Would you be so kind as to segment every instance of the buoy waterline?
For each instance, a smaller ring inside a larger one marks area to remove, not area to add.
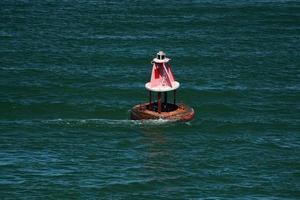
[[[169,62],[171,59],[167,57],[163,51],[159,51],[156,56],[151,62],[152,66],[152,70],[151,77],[150,81],[145,84],[145,88],[149,91],[149,102],[141,104],[135,105],[131,110],[130,114],[130,118],[133,120],[158,119],[165,119],[177,121],[189,121],[193,119],[195,114],[194,109],[184,104],[176,104],[176,90],[180,87],[180,83],[176,81]],[[173,101],[168,103],[168,92],[173,91]],[[153,93],[157,95],[157,101],[153,97]]]

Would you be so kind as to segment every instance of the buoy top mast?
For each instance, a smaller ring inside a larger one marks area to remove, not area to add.
[[[157,63],[166,63],[170,61],[171,59],[166,57],[166,55],[163,51],[159,51],[157,54],[156,59],[155,57],[151,63],[152,63],[152,64],[156,62]]]

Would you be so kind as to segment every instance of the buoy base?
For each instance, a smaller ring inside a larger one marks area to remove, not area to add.
[[[193,119],[195,114],[193,108],[190,107],[184,104],[177,104],[179,105],[171,104],[162,104],[161,112],[159,114],[157,107],[157,103],[151,103],[153,104],[145,103],[144,104],[140,104],[135,106],[131,109],[131,113],[130,118],[133,120],[137,120],[158,119],[165,119],[175,121],[180,121],[184,122],[189,121]]]

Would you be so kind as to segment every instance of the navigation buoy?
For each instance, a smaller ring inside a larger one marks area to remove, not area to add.
[[[157,57],[152,60],[151,64],[153,64],[150,82],[146,83],[145,86],[149,93],[149,102],[141,104],[135,105],[131,110],[131,119],[135,120],[154,119],[164,119],[178,121],[189,121],[193,119],[194,115],[194,109],[184,104],[176,104],[176,90],[180,87],[180,83],[175,80],[171,67],[170,62],[169,64],[170,58],[166,58],[166,54],[162,51],[157,52]],[[168,92],[173,91],[173,102],[168,102]],[[152,93],[157,93],[157,101],[153,100]],[[164,97],[162,101],[162,93]]]

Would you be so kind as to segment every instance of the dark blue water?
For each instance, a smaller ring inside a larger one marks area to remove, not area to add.
[[[0,199],[300,199],[300,193],[300,5],[299,1],[254,0],[228,1],[209,0],[203,1],[89,1],[85,0],[69,1],[19,1],[1,0],[0,5]],[[151,61],[157,50],[164,50],[170,58],[176,78],[182,84],[178,92],[178,100],[192,106],[196,112],[195,120],[187,123],[172,123],[161,120],[143,122],[129,121],[129,110],[133,105],[147,101],[148,97],[144,85],[150,79]]]

